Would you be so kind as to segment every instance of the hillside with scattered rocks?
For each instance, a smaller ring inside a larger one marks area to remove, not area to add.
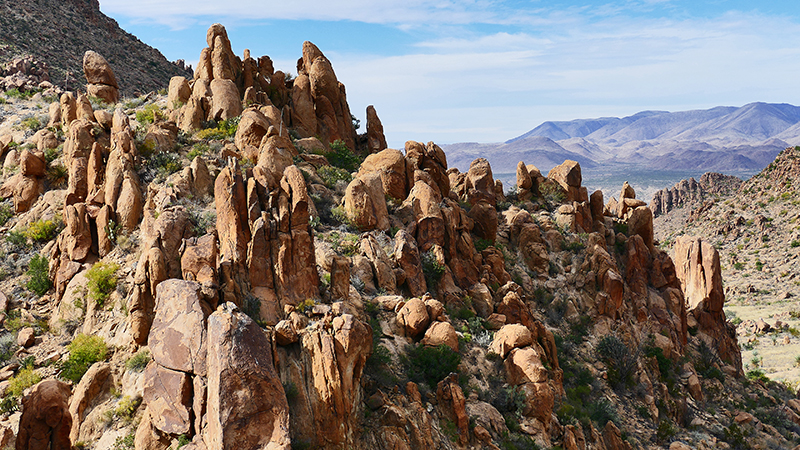
[[[83,82],[82,62],[84,53],[89,50],[99,51],[106,57],[119,77],[119,85],[125,95],[138,95],[164,88],[173,75],[191,76],[191,68],[188,72],[181,61],[174,63],[167,60],[161,53],[120,28],[117,22],[101,12],[98,0],[0,0],[0,76],[11,77],[22,72],[18,78],[30,76],[40,82],[46,81],[73,91]],[[27,89],[24,84],[4,87]],[[21,65],[21,61],[28,59],[28,63]],[[38,70],[29,71],[38,66]]]
[[[702,236],[719,250],[727,295],[730,300],[726,309],[736,315],[737,330],[746,367],[751,370],[762,371],[770,378],[796,383],[800,380],[800,334],[796,331],[800,325],[800,309],[796,300],[800,294],[800,281],[796,280],[800,250],[800,230],[797,224],[799,218],[796,180],[800,172],[798,161],[800,149],[793,147],[785,150],[761,172],[727,193],[721,192],[700,202],[690,203],[656,219],[657,236],[667,245],[678,235]]]
[[[211,26],[193,78],[172,77],[166,93],[114,99],[113,78],[125,79],[102,55],[84,54],[83,77],[102,97],[67,91],[53,99],[42,93],[0,95],[2,175],[0,223],[0,446],[101,449],[517,449],[560,448],[569,450],[791,448],[800,443],[800,404],[790,388],[744,371],[739,339],[726,314],[733,294],[722,280],[728,257],[704,237],[676,236],[672,257],[662,246],[651,210],[627,182],[609,203],[601,191],[587,192],[578,161],[566,160],[546,173],[520,160],[512,187],[497,181],[487,159],[475,158],[465,172],[449,166],[447,154],[437,144],[408,140],[402,150],[387,148],[376,109],[366,108],[366,132],[361,133],[330,60],[311,42],[303,43],[294,80],[275,69],[269,56],[234,55],[224,26]]]

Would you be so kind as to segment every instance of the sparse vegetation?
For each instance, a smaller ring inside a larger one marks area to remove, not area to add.
[[[445,345],[441,345],[437,347],[430,347],[422,345],[411,346],[406,348],[406,354],[400,356],[400,360],[406,371],[407,376],[413,381],[418,383],[425,382],[430,389],[435,390],[438,383],[452,372],[457,372],[461,359],[460,354],[454,351],[449,347]]]
[[[28,270],[25,274],[30,277],[26,285],[27,289],[40,296],[44,295],[51,287],[51,282],[48,275],[49,269],[49,264],[48,259],[44,256],[37,254],[31,258]]]
[[[134,372],[140,372],[144,370],[152,358],[150,352],[146,349],[141,349],[127,360],[125,365],[128,370]]]
[[[96,262],[87,272],[86,276],[88,280],[87,286],[89,299],[95,301],[99,307],[103,307],[108,297],[114,290],[117,284],[117,272],[119,268],[119,264],[104,262]]]
[[[627,345],[614,335],[608,335],[600,338],[595,350],[600,359],[605,363],[608,368],[608,382],[615,388],[620,388],[630,386],[633,382],[633,376],[636,369],[639,350],[632,350]]]
[[[60,376],[77,384],[92,364],[106,359],[108,348],[103,338],[98,336],[79,334],[75,338],[67,347],[69,351],[69,358],[62,364]]]

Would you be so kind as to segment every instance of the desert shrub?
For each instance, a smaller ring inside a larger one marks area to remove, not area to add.
[[[161,118],[161,109],[158,105],[154,104],[149,104],[144,107],[144,109],[136,112],[136,119],[139,124],[144,127],[153,123],[158,119]]]
[[[14,354],[17,348],[16,338],[13,333],[6,333],[0,336],[0,367],[4,366],[10,361]]]
[[[194,136],[196,139],[207,140],[215,140],[226,139],[234,136],[238,127],[241,117],[236,117],[218,122],[214,121],[210,121],[204,124],[204,129],[197,131]]]
[[[176,153],[162,152],[157,153],[152,153],[140,170],[139,175],[145,183],[153,181],[157,183],[163,182],[168,176],[176,172],[180,171],[183,167],[180,156]]]
[[[318,175],[321,178],[326,186],[332,189],[336,186],[337,182],[341,180],[349,183],[353,180],[350,172],[341,168],[330,166],[323,166],[316,170]]]
[[[11,230],[6,234],[6,241],[14,247],[19,249],[27,247],[27,242],[28,244],[27,238],[24,232]]]
[[[136,396],[135,397],[125,396],[118,402],[117,406],[114,410],[114,415],[125,420],[126,422],[130,422],[134,416],[138,408],[142,402],[142,397]]]
[[[58,226],[53,220],[38,220],[38,221],[31,223],[25,231],[24,234],[27,238],[35,242],[45,242],[51,240],[57,234]]]
[[[474,243],[474,248],[475,246],[476,251],[481,252],[489,247],[493,245],[493,242],[489,240],[481,238],[477,238]]]
[[[132,432],[127,435],[117,437],[113,445],[112,450],[133,450],[135,447],[135,432]]]
[[[544,200],[551,204],[559,204],[563,202],[566,198],[563,189],[556,183],[544,183],[540,185],[540,192]]]
[[[98,306],[102,307],[110,294],[116,288],[117,282],[117,272],[120,266],[115,263],[97,262],[87,271],[86,276],[88,280],[87,286],[89,298],[95,301]]]
[[[441,345],[437,347],[430,347],[422,345],[408,346],[406,350],[406,354],[400,357],[401,363],[406,368],[406,373],[411,380],[417,382],[425,382],[431,389],[435,390],[438,383],[452,372],[457,372],[461,360],[461,356],[446,345]]]
[[[61,377],[74,382],[78,383],[90,366],[94,363],[100,361],[105,360],[108,350],[106,343],[102,337],[82,334],[78,334],[75,338],[67,347],[69,351],[69,358],[62,364]]]
[[[32,257],[29,263],[29,267],[26,274],[30,277],[26,285],[27,289],[35,293],[40,296],[47,292],[51,288],[51,283],[48,275],[49,269],[49,264],[48,259],[44,256],[37,254]]]
[[[337,140],[330,144],[330,150],[326,152],[318,152],[324,155],[332,166],[342,169],[348,172],[353,172],[357,170],[362,162],[362,158],[347,148],[343,141]]]
[[[46,178],[49,184],[53,188],[61,188],[67,185],[68,177],[68,171],[62,164],[58,164],[48,166],[46,173]]]
[[[698,348],[698,357],[695,366],[698,373],[703,377],[707,379],[715,378],[724,383],[724,374],[718,367],[721,363],[721,361],[717,354],[701,339]]]
[[[4,225],[10,218],[14,216],[13,210],[10,204],[5,202],[0,204],[0,226]]]
[[[445,266],[437,261],[438,260],[433,252],[430,250],[421,254],[422,269],[429,290],[434,291],[445,271]]]
[[[596,353],[601,358],[608,368],[608,382],[615,388],[619,388],[629,386],[633,383],[633,376],[636,369],[639,350],[632,350],[616,336],[608,335],[601,338],[595,348]]]
[[[127,360],[125,365],[126,365],[127,370],[134,372],[140,372],[144,370],[152,358],[150,352],[146,349],[141,349]]]
[[[43,124],[39,117],[31,116],[26,118],[21,121],[20,126],[35,132],[43,128]]]
[[[520,416],[525,406],[526,399],[526,395],[523,389],[517,386],[506,386],[498,391],[497,390],[497,395],[491,400],[491,404],[502,414],[510,413]]]
[[[40,382],[42,377],[35,372],[32,365],[25,365],[20,369],[16,375],[9,380],[9,384],[5,391],[5,396],[0,403],[0,412],[7,413],[19,410],[22,394],[24,390]]]
[[[202,236],[208,233],[208,229],[214,229],[216,225],[216,211],[198,211],[194,209],[189,209],[189,220],[192,225],[193,232],[197,236]]]

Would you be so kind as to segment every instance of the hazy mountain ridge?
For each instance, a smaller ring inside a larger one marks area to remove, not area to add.
[[[674,112],[658,111],[645,111],[622,118],[611,117],[545,122],[530,131],[503,143],[485,144],[454,144],[445,146],[455,166],[466,169],[469,163],[467,155],[477,155],[473,150],[479,147],[482,155],[486,155],[498,172],[513,171],[515,162],[522,159],[547,171],[565,158],[578,160],[586,168],[607,164],[632,165],[645,169],[661,169],[712,171],[758,170],[773,160],[778,153],[786,147],[800,143],[800,107],[788,104],[775,104],[756,102],[739,107],[721,106],[709,109]]]

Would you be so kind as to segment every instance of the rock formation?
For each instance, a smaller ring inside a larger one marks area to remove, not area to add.
[[[86,88],[88,95],[99,98],[110,104],[116,103],[119,99],[119,88],[116,77],[111,67],[104,57],[95,51],[89,50],[84,54],[83,61],[83,71],[87,81]]]

